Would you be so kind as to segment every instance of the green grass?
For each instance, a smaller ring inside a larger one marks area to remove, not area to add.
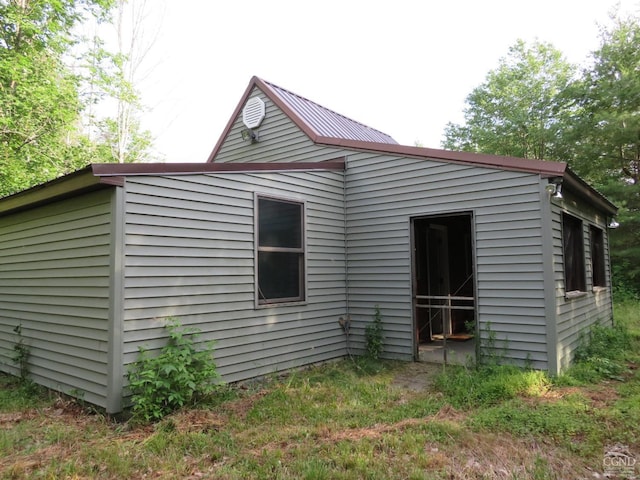
[[[637,448],[640,443],[640,326],[638,305],[620,305],[615,308],[620,331],[595,333],[592,345],[584,348],[584,359],[560,379],[551,379],[541,372],[506,366],[465,367],[430,370],[432,385],[419,391],[401,387],[393,381],[407,363],[343,360],[238,387],[224,387],[196,409],[180,411],[153,425],[123,424],[0,374],[0,479],[99,478],[334,479],[401,479],[486,478],[541,479],[589,477],[602,470],[602,451],[608,444],[621,443]],[[614,375],[604,374],[595,357],[624,367]]]
[[[448,371],[439,375],[436,379],[436,386],[445,394],[448,401],[457,408],[468,409],[491,405],[514,398],[519,395],[536,396],[542,395],[548,390],[550,382],[545,372],[530,370],[524,370],[514,366],[505,365],[503,366],[481,366],[477,368],[457,367],[450,367]]]
[[[46,405],[50,402],[49,392],[33,383],[21,381],[19,378],[0,373],[0,412],[11,412],[20,411]]]

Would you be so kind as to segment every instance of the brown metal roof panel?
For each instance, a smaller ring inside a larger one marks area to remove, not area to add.
[[[362,141],[393,144],[398,144],[391,136],[346,117],[301,96],[266,81],[261,81],[266,85],[313,131],[319,136]]]

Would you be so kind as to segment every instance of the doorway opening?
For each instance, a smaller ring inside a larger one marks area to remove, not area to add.
[[[412,218],[413,244],[413,290],[415,349],[416,360],[441,363],[465,363],[470,358],[475,359],[476,314],[475,281],[473,253],[472,214],[468,212],[454,214]]]

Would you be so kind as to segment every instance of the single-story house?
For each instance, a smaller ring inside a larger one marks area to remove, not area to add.
[[[214,340],[217,366],[224,380],[233,382],[363,351],[365,328],[378,305],[383,320],[385,358],[419,361],[422,349],[432,350],[448,341],[454,350],[470,344],[499,348],[505,359],[556,374],[569,364],[581,335],[595,323],[610,324],[613,317],[607,230],[617,208],[562,163],[457,152],[398,145],[391,137],[263,80],[253,77],[206,163],[98,164],[0,200],[0,370],[19,373],[12,359],[20,325],[21,338],[30,350],[28,371],[35,382],[85,399],[114,413],[123,409],[128,366],[136,359],[139,347],[160,348],[166,341],[165,321],[169,316],[200,330],[202,341]],[[350,319],[349,337],[341,327]]]

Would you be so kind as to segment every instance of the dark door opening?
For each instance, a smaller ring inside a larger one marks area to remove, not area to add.
[[[475,334],[475,302],[473,256],[472,216],[469,212],[460,214],[417,218],[412,219],[413,241],[413,284],[416,357],[421,359],[423,350],[435,351],[442,347],[442,351],[432,356],[433,361],[446,361],[446,351],[455,348],[459,352],[473,354],[475,347],[472,341]],[[451,343],[447,349],[447,341]]]

